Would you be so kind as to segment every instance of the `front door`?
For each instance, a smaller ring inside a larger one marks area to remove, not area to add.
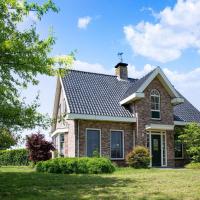
[[[151,135],[151,145],[152,161],[152,166],[161,166],[161,135]]]

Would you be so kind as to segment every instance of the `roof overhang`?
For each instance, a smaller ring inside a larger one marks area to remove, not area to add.
[[[63,133],[68,132],[69,129],[67,128],[59,128],[61,129],[56,129],[55,131],[51,133],[51,137],[52,137],[58,134],[59,133]]]
[[[131,123],[136,122],[136,118],[134,116],[132,117],[120,117],[108,116],[96,115],[80,114],[76,114],[71,113],[67,114],[66,118],[69,120],[79,119],[86,120],[102,121],[107,121],[122,122],[127,122]]]
[[[181,103],[184,103],[184,98],[179,98],[181,97],[177,98],[173,98],[171,101],[171,102],[173,105],[177,105]]]
[[[146,125],[145,128],[147,130],[174,130],[174,125],[170,125],[158,124],[148,124],[150,125]]]
[[[136,92],[137,93],[133,93],[133,94],[129,96],[125,99],[121,101],[120,102],[121,105],[128,103],[132,101],[134,101],[145,97],[145,95],[142,91],[142,93]]]
[[[171,97],[173,98],[172,101],[173,102],[177,105],[178,104],[184,102],[184,99],[180,97],[180,96],[177,92],[174,87],[168,79],[160,67],[157,67],[153,72],[144,82],[137,90],[136,92],[124,99],[119,103],[122,105],[128,103],[131,101],[137,100],[138,98],[136,98],[138,93],[141,97],[139,98],[142,98],[145,96],[143,95],[142,95],[144,91],[151,82],[157,77],[164,87]]]
[[[174,125],[183,126],[187,125],[187,124],[191,122],[179,121],[174,121]]]

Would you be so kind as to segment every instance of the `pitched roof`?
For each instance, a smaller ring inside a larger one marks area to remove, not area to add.
[[[123,97],[124,100],[126,98],[137,91],[140,87],[148,78],[154,71],[155,69],[151,71],[147,74],[137,81],[136,80],[135,84],[132,84],[125,93]]]
[[[81,114],[100,115],[104,116],[121,117],[132,117],[132,114],[124,107],[120,105],[120,101],[127,90],[131,85],[135,83],[137,79],[129,79],[126,81],[118,80],[116,76],[102,74],[92,73],[80,71],[70,70],[69,74],[62,79],[70,110],[70,113]]]
[[[199,124],[200,120],[200,114],[199,110],[196,109],[188,100],[184,98],[184,103],[174,106],[174,119],[175,121],[192,122],[198,122]]]
[[[101,116],[124,117],[133,117],[132,113],[127,110],[124,106],[120,105],[120,101],[130,95],[140,87],[147,79],[153,72],[154,70],[149,73],[141,79],[134,79],[130,78],[127,80],[118,80],[117,76],[109,75],[87,72],[72,70],[70,70],[68,75],[63,78],[62,79],[63,84],[69,105],[70,113],[77,114],[97,115]],[[190,103],[185,99],[185,102],[174,107],[174,120],[188,122],[193,121],[200,122],[200,112]]]

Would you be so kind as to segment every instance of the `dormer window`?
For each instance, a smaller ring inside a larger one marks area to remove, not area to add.
[[[150,94],[151,102],[151,117],[152,119],[156,119],[159,120],[160,118],[160,94],[158,90],[154,89],[153,89]]]

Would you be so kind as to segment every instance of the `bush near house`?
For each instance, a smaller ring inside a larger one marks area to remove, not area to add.
[[[200,162],[196,163],[194,162],[192,162],[190,163],[186,165],[185,164],[185,168],[190,169],[200,169]]]
[[[11,165],[18,166],[27,165],[29,164],[28,155],[28,151],[25,149],[15,149],[13,150],[1,150],[0,153],[0,165]]]
[[[182,130],[178,130],[179,134],[180,134],[179,138],[184,145],[184,146],[186,150],[187,154],[193,163],[200,163],[200,125],[197,123],[190,123],[186,125],[186,127]]]
[[[149,166],[150,160],[150,156],[149,151],[146,147],[142,146],[137,146],[127,155],[126,160],[127,164],[132,167],[135,168],[148,168]]]
[[[75,173],[76,174],[96,174],[107,173],[111,173],[115,171],[115,167],[114,166],[110,160],[106,158],[57,158],[46,161],[42,161],[40,162],[36,165],[36,171],[41,172],[56,173],[71,174]]]

